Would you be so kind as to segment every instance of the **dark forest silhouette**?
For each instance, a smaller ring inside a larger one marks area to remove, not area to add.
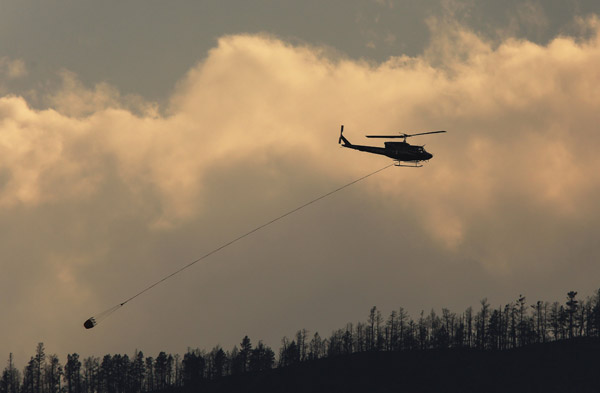
[[[199,387],[222,379],[296,367],[315,362],[325,362],[345,356],[362,356],[362,362],[378,353],[383,355],[373,359],[381,367],[381,361],[405,362],[406,356],[419,357],[419,353],[442,351],[446,354],[454,352],[475,351],[479,353],[496,354],[528,346],[566,340],[596,339],[600,337],[600,290],[585,300],[577,300],[577,292],[569,291],[564,303],[539,301],[529,306],[524,296],[519,296],[517,301],[493,309],[486,299],[481,300],[477,311],[470,307],[459,315],[444,308],[440,316],[433,310],[427,314],[422,311],[416,320],[411,319],[404,309],[393,310],[386,319],[375,306],[371,309],[365,322],[350,323],[323,339],[318,333],[311,334],[305,329],[299,330],[293,338],[284,337],[277,354],[260,340],[255,346],[246,335],[239,345],[227,352],[218,345],[209,351],[190,348],[182,357],[161,352],[154,359],[137,350],[131,358],[127,355],[106,355],[101,358],[92,356],[81,360],[77,353],[69,354],[63,367],[56,355],[46,355],[43,343],[38,344],[35,353],[21,372],[15,367],[12,353],[0,379],[0,393],[136,393]]]

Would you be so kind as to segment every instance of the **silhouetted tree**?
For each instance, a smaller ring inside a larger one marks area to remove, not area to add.
[[[286,336],[282,340],[282,346],[280,349],[279,359],[279,363],[280,367],[284,367],[293,365],[299,363],[300,357],[300,353],[297,345],[293,339],[290,343]]]
[[[35,379],[34,393],[45,393],[43,388],[43,373],[45,366],[45,353],[44,344],[40,342],[37,346],[36,351],[34,358],[34,381]]]
[[[427,316],[427,321],[429,332],[429,347],[434,348],[447,348],[449,344],[449,340],[448,333],[439,316],[434,312],[436,311],[432,309],[428,317]]]
[[[472,337],[473,330],[472,326],[473,320],[473,314],[472,307],[468,307],[466,311],[465,312],[465,332],[466,346],[470,348],[473,344]]]
[[[341,328],[332,332],[328,340],[327,355],[329,357],[333,357],[338,356],[344,353],[344,332]]]
[[[250,354],[252,349],[252,345],[250,340],[248,336],[245,336],[242,341],[240,345],[240,350],[239,354],[240,360],[242,367],[242,371],[244,372],[248,371],[249,361]]]
[[[500,349],[501,345],[502,329],[502,309],[495,309],[491,312],[488,324],[487,339],[486,347],[495,350]]]
[[[311,340],[309,344],[309,360],[319,359],[325,355],[325,349],[324,351],[323,341],[320,336],[318,332],[316,332]]]
[[[145,358],[145,363],[146,385],[146,391],[151,391],[155,390],[155,382],[156,380],[154,370],[154,358],[149,356]]]
[[[165,352],[161,351],[157,357],[154,363],[155,388],[155,389],[160,390],[164,389],[167,385],[168,364],[167,360],[168,358]]]
[[[448,331],[446,330],[446,326],[442,324],[436,324],[435,330],[432,330],[432,344],[433,348],[440,349],[445,349],[449,347],[450,343],[450,339]]]
[[[342,335],[341,340],[342,347],[341,349],[344,354],[352,354],[354,349],[354,333],[353,335],[354,330],[353,325],[352,323],[348,323],[345,330]]]
[[[184,356],[182,362],[182,369],[183,385],[186,387],[195,388],[199,386],[203,380],[206,366],[206,362],[202,354],[198,349],[194,350],[188,349],[188,352]]]
[[[144,355],[142,351],[135,350],[133,359],[131,363],[131,367],[130,380],[131,378],[130,387],[132,393],[139,393],[143,390],[145,375],[145,370]]]
[[[307,346],[308,348],[307,337],[306,339],[308,332],[306,329],[302,329],[297,331],[296,336],[296,342],[298,346],[299,356],[299,360],[304,362],[307,358]]]
[[[385,345],[384,334],[383,322],[383,318],[381,313],[378,309],[375,317],[376,331],[376,338],[375,349],[378,351],[383,350]]]
[[[21,385],[20,382],[20,375],[19,371],[15,367],[13,361],[13,356],[10,352],[8,363],[4,370],[0,379],[0,393],[19,393]]]
[[[264,345],[262,341],[259,341],[256,347],[251,352],[249,364],[249,370],[253,372],[257,372],[267,370],[272,368],[274,364],[275,359],[275,355],[273,351],[269,347]]]
[[[309,341],[307,329],[298,330],[292,342],[284,336],[279,352],[278,367],[287,367],[304,361],[368,351],[422,350],[464,347],[497,350],[515,348],[534,343],[578,337],[600,337],[600,289],[594,295],[583,300],[576,300],[577,292],[570,291],[564,304],[539,301],[527,308],[525,296],[521,295],[514,302],[492,309],[486,299],[481,300],[481,309],[474,315],[471,306],[461,314],[454,314],[444,307],[439,317],[433,309],[427,316],[422,310],[416,322],[402,309],[392,311],[385,323],[375,305],[371,308],[366,322],[347,323],[345,328],[334,330],[325,340],[316,332]],[[254,349],[249,338],[245,335],[239,348],[235,345],[231,352],[226,352],[218,345],[209,353],[188,349],[181,362],[179,356],[160,352],[155,360],[151,357],[144,358],[143,352],[137,350],[131,361],[127,355],[107,355],[102,358],[89,357],[80,362],[78,354],[68,354],[64,371],[56,354],[46,356],[43,343],[37,345],[35,356],[31,357],[21,376],[13,364],[12,353],[0,379],[0,393],[141,393],[181,386],[194,390],[201,389],[202,381],[247,372],[259,372],[275,367],[275,353],[260,340]],[[62,376],[67,386],[60,385]]]
[[[67,385],[67,393],[81,393],[81,363],[79,360],[79,356],[77,353],[67,354],[67,362],[64,368],[64,375],[65,381]]]
[[[586,315],[588,311],[589,300],[585,301],[580,301],[579,306],[577,311],[576,322],[577,332],[577,336],[587,335],[586,332],[587,327],[586,324]]]
[[[386,351],[394,351],[398,349],[398,318],[397,313],[394,309],[390,314],[386,322],[386,331],[385,329],[386,335]]]
[[[27,365],[24,370],[23,376],[22,393],[36,393],[36,367],[37,369],[35,358],[31,357]]]
[[[99,358],[95,357],[89,357],[84,359],[83,366],[83,391],[86,393],[96,393],[100,392],[100,362]]]
[[[547,302],[537,301],[536,304],[531,306],[533,308],[534,312],[533,318],[535,327],[535,342],[546,342],[547,338],[547,324],[548,304]]]
[[[243,368],[242,359],[239,354],[239,350],[238,350],[237,346],[234,346],[230,354],[231,363],[230,366],[230,371],[231,375],[237,375],[243,373]]]
[[[449,312],[451,311],[443,307],[442,312],[442,320],[447,336],[448,340],[447,347],[452,345],[452,338],[456,332],[454,330],[456,326],[455,325],[456,314]]]
[[[112,360],[113,366],[113,374],[115,389],[116,393],[129,393],[132,366],[128,354],[122,355],[117,354],[113,356]]]
[[[116,390],[114,378],[114,369],[111,355],[108,354],[104,356],[100,365],[100,376],[99,391],[102,393],[116,393]]]
[[[401,307],[400,306],[398,313],[398,349],[404,349],[404,345],[407,327],[406,324],[406,320],[408,319],[408,315],[405,310]]]
[[[458,318],[454,332],[453,341],[453,345],[458,348],[461,348],[465,346],[465,330],[464,315],[462,315]]]
[[[373,306],[370,311],[368,319],[368,323],[367,340],[367,350],[376,350],[376,337],[377,333],[376,331],[377,315],[378,311],[376,307],[377,306]]]
[[[59,393],[61,390],[61,379],[63,375],[63,370],[59,360],[57,356],[53,354],[54,355],[50,355],[44,369],[44,380],[46,385],[45,392],[50,393]]]
[[[426,349],[428,346],[428,338],[429,332],[427,322],[424,316],[424,312],[422,311],[421,310],[420,316],[417,327],[418,331],[418,337],[419,349],[422,350]]]
[[[574,291],[570,291],[567,295],[566,309],[568,318],[567,320],[568,326],[567,324],[568,337],[570,338],[574,337],[574,330],[577,326],[577,322],[575,317],[578,309],[579,303],[575,298],[578,293]]]
[[[209,362],[209,366],[208,371],[210,379],[215,379],[223,376],[225,369],[227,361],[227,357],[225,353],[221,347],[217,345],[209,354],[208,358]]]
[[[368,333],[367,332],[368,328],[366,324],[362,322],[359,322],[356,327],[355,341],[355,346],[357,351],[360,352],[366,351],[368,347],[367,340]]]
[[[179,354],[175,354],[173,357],[174,371],[174,379],[172,382],[173,386],[178,387],[182,386],[182,371],[181,358]]]
[[[600,337],[600,289],[598,289],[592,300],[591,309],[590,321],[589,323],[591,327],[590,332],[591,336]]]
[[[488,320],[489,304],[486,297],[480,301],[481,305],[481,309],[477,314],[475,319],[476,321],[476,348],[483,349],[485,348],[487,328]]]
[[[417,327],[413,320],[411,319],[410,319],[407,325],[406,333],[404,337],[404,345],[403,343],[404,348],[409,350],[413,350],[418,348],[418,342],[416,338],[416,333]]]
[[[170,354],[167,356],[166,375],[166,384],[169,388],[170,387],[174,385],[174,373],[175,361],[174,357]]]
[[[550,310],[550,320],[549,322],[553,338],[555,341],[561,338],[562,329],[561,322],[561,308],[560,303],[556,301],[551,304]]]
[[[521,295],[517,301],[516,306],[516,310],[518,317],[517,332],[518,342],[517,346],[521,346],[525,345],[529,343],[530,333],[530,328],[529,323],[530,321],[527,317],[526,310],[527,312],[526,301],[525,296]]]

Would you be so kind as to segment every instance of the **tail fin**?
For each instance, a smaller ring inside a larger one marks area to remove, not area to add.
[[[343,146],[351,146],[351,144],[343,135],[344,126],[342,125],[341,124],[341,129],[340,136],[338,140],[339,145],[340,144],[343,142],[344,142]]]

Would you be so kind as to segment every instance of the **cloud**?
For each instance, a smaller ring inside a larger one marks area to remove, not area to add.
[[[26,67],[24,61],[21,59],[12,59],[6,56],[2,56],[4,57],[0,57],[0,76],[9,79],[15,79],[20,78],[26,75],[27,73]]]
[[[11,292],[19,295],[18,307],[43,321],[62,350],[112,350],[101,343],[74,333],[64,338],[59,331],[66,321],[87,318],[90,307],[101,310],[182,265],[187,260],[321,194],[389,163],[388,159],[337,147],[339,124],[346,124],[346,136],[354,143],[365,143],[362,135],[369,132],[403,132],[447,129],[449,133],[411,141],[425,144],[435,158],[422,169],[392,168],[335,198],[325,209],[310,211],[215,260],[196,278],[182,277],[178,288],[159,289],[129,315],[137,321],[170,332],[168,322],[155,320],[150,311],[177,298],[183,310],[169,309],[169,319],[177,318],[185,330],[172,345],[185,350],[197,324],[195,309],[224,318],[217,326],[204,322],[206,340],[227,342],[238,334],[240,324],[260,332],[267,320],[271,335],[282,336],[283,324],[299,321],[297,311],[319,296],[328,302],[358,305],[418,291],[426,284],[441,290],[476,288],[477,282],[501,295],[514,284],[494,286],[496,282],[525,283],[537,289],[569,279],[593,287],[598,268],[588,264],[600,255],[589,230],[596,228],[600,217],[597,201],[600,193],[599,122],[600,30],[592,19],[587,22],[595,33],[584,40],[560,36],[543,46],[512,38],[495,45],[456,25],[430,19],[434,34],[429,49],[420,57],[396,57],[377,65],[351,60],[316,47],[295,46],[266,35],[236,35],[221,37],[205,59],[187,72],[163,111],[137,97],[122,97],[116,88],[102,82],[90,88],[82,85],[73,74],[65,73],[63,87],[48,99],[49,109],[35,111],[23,97],[7,95],[0,99],[0,217],[7,237],[0,242],[7,256],[0,297],[6,300]],[[42,328],[20,329],[29,324],[26,315],[18,315],[3,330],[9,335],[17,330],[32,350]],[[115,338],[114,349],[137,345],[152,351],[154,336],[145,341],[124,335],[116,327],[105,332]],[[342,288],[349,281],[361,286],[361,300]],[[278,325],[265,309],[279,312]],[[226,324],[233,314],[244,320]],[[290,284],[290,270],[299,281]],[[327,326],[339,326],[333,318]]]
[[[61,70],[60,75],[62,84],[56,91],[48,95],[45,100],[47,106],[66,116],[78,118],[84,117],[88,117],[97,112],[108,109],[123,109],[136,114],[140,114],[148,117],[152,117],[156,115],[157,107],[155,103],[144,101],[141,97],[131,94],[124,96],[114,87],[105,82],[98,83],[91,89],[87,88],[80,82],[75,74],[67,70]]]
[[[311,167],[324,166],[349,173],[375,157],[353,156],[350,170],[334,161],[323,136],[334,133],[339,123],[350,123],[350,130],[374,130],[450,128],[451,134],[431,140],[438,151],[449,156],[428,171],[448,184],[440,187],[451,196],[460,190],[471,200],[470,206],[488,209],[504,187],[526,196],[531,204],[567,214],[576,214],[575,202],[591,192],[589,179],[596,178],[597,161],[585,142],[596,142],[594,122],[598,98],[592,88],[598,77],[595,71],[599,58],[597,36],[581,44],[568,37],[557,38],[546,46],[510,39],[495,49],[472,33],[450,25],[451,30],[438,35],[423,58],[394,58],[377,67],[341,59],[331,59],[317,48],[295,47],[266,36],[231,36],[222,38],[207,60],[191,70],[179,86],[165,117],[149,110],[137,115],[123,103],[116,88],[102,83],[87,91],[72,74],[64,73],[64,87],[52,97],[53,110],[35,111],[20,97],[4,97],[1,102],[3,117],[3,189],[0,200],[6,207],[14,203],[37,204],[56,198],[87,197],[103,178],[102,162],[111,156],[122,179],[132,188],[150,187],[161,199],[162,220],[183,219],[200,213],[205,176],[225,161],[239,165],[256,165],[274,170],[285,163],[300,162]],[[431,66],[434,62],[443,62],[443,69]],[[467,184],[461,174],[468,174],[472,181]]]

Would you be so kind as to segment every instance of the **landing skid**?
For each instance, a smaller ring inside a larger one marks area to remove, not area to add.
[[[423,167],[423,165],[416,162],[415,163],[414,165],[407,165],[401,164],[401,163],[397,161],[394,165],[398,167],[405,167],[418,168]]]

